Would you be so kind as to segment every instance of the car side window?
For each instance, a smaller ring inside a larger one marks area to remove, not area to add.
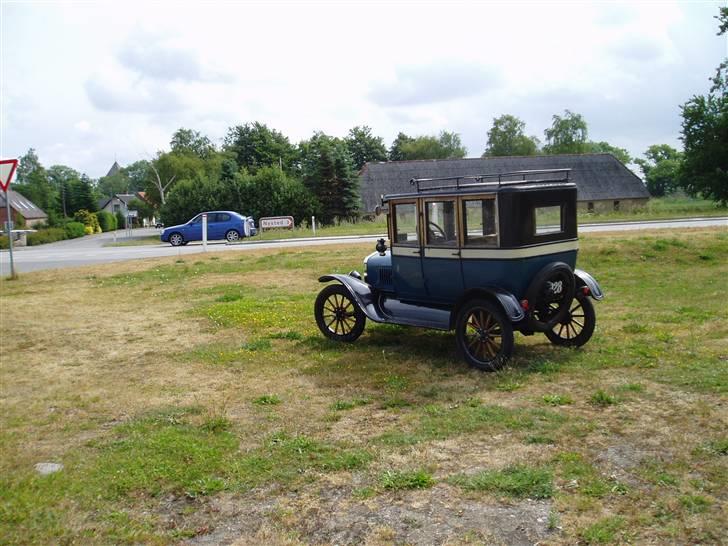
[[[401,203],[394,205],[394,233],[395,237],[394,244],[401,245],[417,246],[419,243],[418,234],[417,209],[415,203]]]
[[[454,200],[449,200],[445,201],[429,201],[425,203],[426,217],[426,240],[428,245],[443,246],[457,246],[458,242],[457,231],[456,209]]]
[[[561,205],[554,206],[534,207],[534,225],[535,231],[534,235],[538,236],[563,232],[562,207]]]
[[[218,222],[229,222],[231,218],[229,214],[225,213],[218,213],[217,212],[215,221]]]
[[[202,214],[199,214],[190,221],[190,224],[197,224],[202,222]]]
[[[484,199],[463,200],[464,241],[466,246],[497,246],[497,227],[495,207],[495,199],[490,198]]]

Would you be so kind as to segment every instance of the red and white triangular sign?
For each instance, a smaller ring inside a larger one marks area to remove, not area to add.
[[[18,161],[17,159],[9,159],[7,160],[0,160],[0,186],[3,191],[7,192],[9,185],[17,167]]]

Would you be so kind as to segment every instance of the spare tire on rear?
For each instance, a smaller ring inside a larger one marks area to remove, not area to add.
[[[572,269],[566,264],[562,262],[552,262],[541,269],[532,281],[526,293],[529,310],[529,323],[533,330],[543,332],[550,330],[566,315],[573,300],[575,292],[575,280]]]

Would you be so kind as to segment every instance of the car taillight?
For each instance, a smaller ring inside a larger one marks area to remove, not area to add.
[[[582,288],[582,292],[584,296],[589,296],[590,294],[590,290],[588,286],[583,286]]]
[[[524,311],[528,311],[529,309],[529,303],[527,299],[524,299],[520,301],[520,304]]]

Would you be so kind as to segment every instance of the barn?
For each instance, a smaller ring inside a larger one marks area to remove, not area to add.
[[[410,179],[415,178],[432,178],[492,174],[529,170],[556,169],[571,169],[570,178],[577,186],[577,197],[579,210],[592,212],[604,212],[616,210],[629,210],[645,206],[650,196],[642,180],[611,154],[579,154],[569,155],[529,156],[383,162],[366,163],[360,172],[360,193],[365,213],[371,213],[380,202],[381,195],[411,191]]]

